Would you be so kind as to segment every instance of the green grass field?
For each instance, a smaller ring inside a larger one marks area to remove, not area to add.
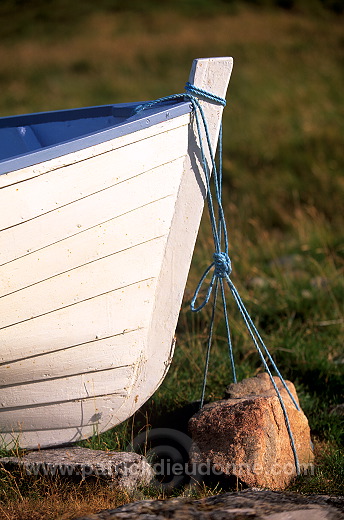
[[[295,383],[302,406],[309,420],[315,445],[317,470],[315,475],[297,479],[290,489],[305,493],[343,494],[343,428],[340,415],[331,412],[336,405],[343,403],[343,380],[344,224],[343,220],[344,178],[343,136],[344,132],[344,36],[342,15],[314,3],[316,9],[310,10],[307,2],[289,2],[295,8],[286,10],[258,5],[251,7],[241,2],[215,2],[212,9],[208,1],[198,2],[163,2],[164,10],[154,2],[140,3],[130,10],[119,9],[119,3],[102,0],[97,11],[91,3],[85,2],[69,14],[64,1],[58,0],[50,10],[43,2],[30,9],[20,2],[5,0],[0,8],[3,23],[0,32],[0,115],[91,105],[150,99],[182,91],[193,58],[220,55],[234,56],[234,66],[224,118],[224,206],[227,218],[233,269],[232,278],[283,375]],[[148,425],[155,427],[163,422],[164,416],[200,398],[210,308],[197,315],[190,313],[189,302],[202,272],[212,260],[213,247],[208,219],[205,213],[195,251],[177,331],[177,347],[169,373],[158,391],[134,418],[116,429],[85,444],[106,449],[123,449],[134,433]],[[130,497],[107,491],[98,483],[80,485],[32,480],[3,472],[0,476],[0,517],[10,519],[67,518],[129,501]],[[222,399],[225,387],[232,381],[223,322],[218,318],[210,362],[206,400]],[[254,375],[263,368],[238,313],[229,297],[230,321],[238,378]]]

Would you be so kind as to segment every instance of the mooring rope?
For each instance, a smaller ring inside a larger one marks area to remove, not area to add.
[[[282,396],[274,379],[265,357],[266,356],[296,408],[300,409],[294,397],[290,391],[250,316],[239,294],[230,277],[232,270],[232,266],[228,251],[228,235],[222,203],[222,123],[220,128],[218,150],[218,167],[216,163],[209,134],[208,126],[204,112],[199,100],[203,98],[226,107],[226,100],[188,83],[184,86],[187,93],[168,96],[137,106],[135,111],[139,112],[161,102],[176,100],[188,100],[191,104],[194,112],[203,169],[207,186],[207,201],[214,242],[215,251],[213,255],[213,261],[205,270],[197,286],[190,305],[193,312],[199,312],[209,302],[212,295],[212,311],[210,320],[200,407],[204,405],[207,378],[212,341],[217,300],[220,288],[227,337],[228,349],[234,384],[237,380],[232,342],[227,310],[225,287],[225,281],[243,318],[247,329],[276,393],[282,409],[294,457],[296,472],[300,475],[300,467],[294,439],[290,425],[288,414]],[[203,301],[196,307],[196,301],[202,286],[210,272],[213,272]],[[205,147],[202,135],[205,135],[206,145],[210,160],[210,167],[206,158]],[[211,177],[213,181],[213,190],[211,188]],[[215,205],[212,192],[215,192]]]

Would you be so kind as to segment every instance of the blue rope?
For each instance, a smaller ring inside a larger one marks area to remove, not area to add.
[[[210,320],[200,408],[204,405],[207,378],[214,325],[216,306],[220,285],[220,290],[227,336],[228,350],[234,383],[237,382],[232,342],[227,310],[225,291],[225,283],[228,286],[262,362],[277,395],[282,409],[294,457],[297,474],[300,475],[300,468],[294,440],[286,408],[281,394],[277,386],[264,356],[267,357],[297,410],[301,410],[294,397],[290,391],[250,316],[236,288],[230,278],[232,267],[228,251],[228,236],[222,203],[222,124],[220,129],[219,142],[219,163],[217,167],[211,144],[206,118],[198,97],[203,98],[226,107],[226,100],[196,87],[188,82],[185,86],[186,94],[178,94],[161,98],[136,107],[136,112],[149,108],[156,104],[166,101],[186,99],[192,104],[200,146],[201,159],[207,186],[207,202],[214,241],[214,248],[213,261],[205,270],[197,286],[190,304],[192,312],[199,312],[210,300],[212,294],[212,311]],[[211,278],[203,301],[196,307],[196,301],[204,282],[212,271]],[[205,139],[210,158],[211,169],[206,159],[204,145],[202,137],[202,128],[205,135]],[[213,191],[210,182],[212,171]],[[215,192],[215,205],[212,192]]]
[[[189,82],[187,82],[185,86],[185,90],[194,96],[195,94],[197,97],[203,97],[205,98],[221,105],[224,107],[226,106],[226,100],[223,98],[215,95],[195,86]]]

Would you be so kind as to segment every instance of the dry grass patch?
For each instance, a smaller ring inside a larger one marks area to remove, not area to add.
[[[46,477],[31,479],[24,475],[20,476],[16,473],[16,483],[12,477],[12,487],[8,487],[7,493],[13,497],[3,500],[0,506],[0,518],[8,520],[39,520],[43,518],[49,518],[49,520],[69,520],[73,518],[92,513],[105,509],[113,509],[143,496],[138,494],[131,494],[114,489],[107,483],[100,481],[82,481],[78,484],[62,478],[55,477],[50,479]]]

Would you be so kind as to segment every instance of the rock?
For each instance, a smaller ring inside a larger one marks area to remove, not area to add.
[[[226,388],[225,395],[226,398],[237,398],[260,395],[267,395],[265,396],[275,395],[275,391],[272,385],[269,375],[265,372],[263,372],[254,377],[248,378],[236,383],[232,383]],[[274,376],[274,380],[279,390],[282,391],[282,395],[283,399],[289,396],[278,378]],[[288,381],[288,387],[294,398],[299,405],[298,399],[294,385]]]
[[[296,475],[295,461],[281,405],[268,375],[264,373],[256,377],[247,379],[239,383],[230,385],[226,390],[229,398],[208,404],[190,419],[189,428],[194,445],[190,453],[190,462],[194,467],[204,468],[207,464],[213,475],[239,479],[245,486],[279,490],[284,489]],[[302,411],[298,411],[278,378],[273,378],[281,393],[288,415],[301,469],[305,473],[314,471],[312,447],[308,422]],[[298,404],[296,392],[293,383],[287,382],[288,387]]]
[[[126,490],[130,490],[140,485],[148,485],[154,475],[152,468],[144,457],[133,452],[121,452],[94,450],[79,447],[70,447],[66,448],[48,449],[29,452],[22,457],[8,457],[0,458],[0,464],[6,467],[22,467],[26,473],[32,475],[58,475],[69,477],[78,477],[84,479],[90,476],[104,478],[111,481],[115,485]]]
[[[344,507],[344,497],[316,496],[304,496],[290,493],[286,494],[267,490],[246,490],[241,492],[223,494],[195,500],[188,498],[173,498],[166,500],[146,500],[133,503],[111,510],[107,510],[79,518],[74,520],[165,520],[169,519],[188,520],[296,520],[310,519],[315,520],[341,520]]]

